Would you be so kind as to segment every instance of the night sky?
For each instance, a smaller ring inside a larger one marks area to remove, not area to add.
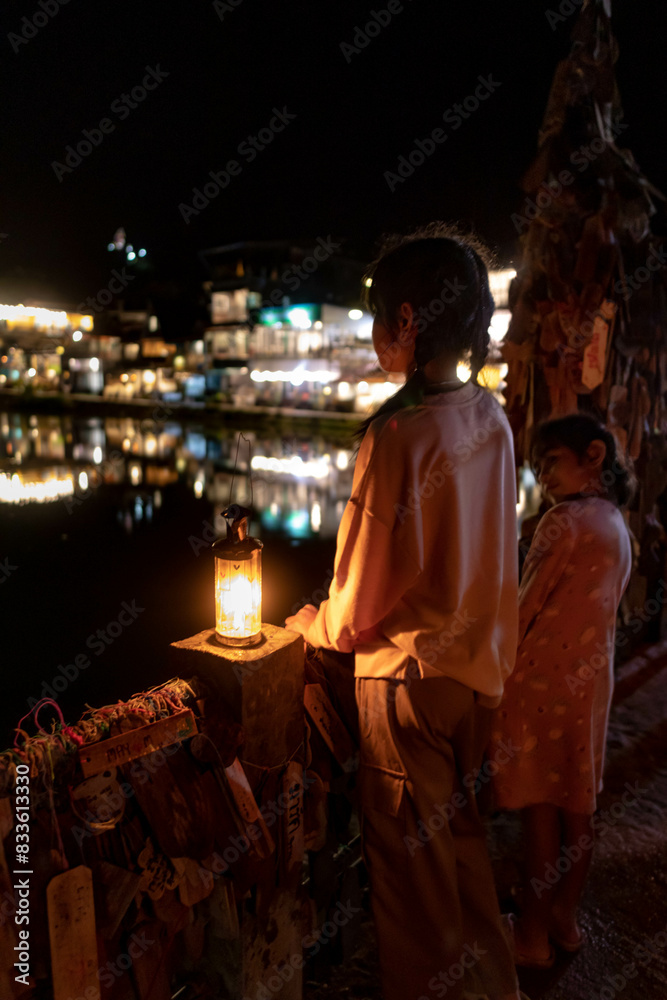
[[[119,225],[125,226],[130,242],[147,248],[154,276],[205,276],[195,256],[199,249],[249,239],[340,238],[346,251],[367,257],[380,233],[443,218],[475,227],[505,263],[516,258],[516,235],[509,216],[522,204],[519,180],[532,158],[554,68],[567,51],[575,13],[552,27],[544,11],[579,8],[569,0],[527,0],[511,3],[391,0],[391,17],[359,52],[352,51],[357,27],[388,20],[387,3],[241,0],[192,0],[180,3],[67,0],[11,0],[4,4],[1,71],[4,110],[0,228],[0,288],[7,294],[18,279],[74,304],[107,284],[112,266],[104,248]],[[666,138],[667,76],[664,71],[667,7],[661,0],[613,0],[614,27],[620,48],[617,76],[628,129],[622,136],[650,181],[667,190]],[[448,136],[413,174],[391,191],[384,176],[438,127]],[[223,192],[186,222],[178,205],[192,205],[193,195],[232,159],[240,165]],[[480,77],[493,80],[493,91],[466,121],[442,115],[475,91]],[[293,117],[262,151],[240,145],[275,121],[275,109]],[[53,169],[83,137],[86,129],[100,140],[69,172]],[[132,108],[122,98],[141,85],[149,67],[152,90]]]

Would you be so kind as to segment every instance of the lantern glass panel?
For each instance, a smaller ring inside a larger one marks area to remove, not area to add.
[[[217,555],[215,559],[215,582],[216,634],[220,641],[226,644],[237,645],[249,644],[258,639],[261,634],[261,548],[257,548],[240,558]]]

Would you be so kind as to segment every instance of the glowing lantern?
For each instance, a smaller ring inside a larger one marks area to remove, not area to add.
[[[261,556],[262,542],[248,535],[248,519],[251,513],[249,509],[234,504],[221,513],[227,522],[227,537],[217,540],[212,547],[215,558],[215,571],[216,639],[220,644],[238,646],[255,644],[261,637]]]

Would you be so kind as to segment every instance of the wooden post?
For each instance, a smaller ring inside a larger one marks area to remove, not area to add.
[[[302,800],[298,786],[304,734],[304,645],[301,635],[263,623],[261,644],[250,647],[230,647],[217,644],[213,628],[171,645],[171,664],[174,674],[184,678],[196,675],[230,708],[245,734],[240,760],[253,793],[261,786],[261,802],[271,803],[276,817],[269,828],[277,851],[257,868],[258,878],[242,902],[240,915],[241,967],[237,980],[240,984],[239,1000],[261,1000],[274,996],[282,1000],[302,1000],[302,939],[300,885],[303,851]]]

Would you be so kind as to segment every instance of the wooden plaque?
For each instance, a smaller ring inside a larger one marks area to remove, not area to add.
[[[120,765],[150,754],[161,748],[194,736],[198,731],[194,716],[190,708],[142,727],[128,731],[119,735],[97,743],[82,747],[79,751],[79,758],[83,774],[86,778],[99,773],[110,767]]]
[[[84,996],[92,998],[101,996],[98,975],[98,965],[92,873],[90,869],[82,865],[54,877],[47,886],[47,901],[53,993],[54,1000],[67,1000]]]

